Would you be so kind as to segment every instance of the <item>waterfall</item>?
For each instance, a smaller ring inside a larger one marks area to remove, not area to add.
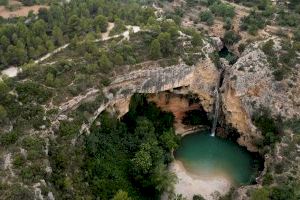
[[[218,121],[219,114],[220,102],[220,98],[219,89],[221,86],[223,81],[222,78],[224,70],[225,69],[222,69],[219,75],[218,81],[216,87],[214,91],[215,96],[214,113],[213,118],[213,122],[211,132],[211,136],[215,136],[215,133]]]
[[[211,131],[211,136],[215,136],[215,133],[218,121],[219,113],[220,100],[219,91],[218,87],[217,86],[214,92],[215,94],[215,103],[214,110],[213,123]]]

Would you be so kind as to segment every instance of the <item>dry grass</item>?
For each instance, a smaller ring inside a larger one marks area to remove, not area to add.
[[[22,6],[22,4],[18,1],[12,0],[10,1],[9,2],[9,6],[12,6],[16,8],[16,10],[10,10],[4,6],[0,6],[0,16],[7,19],[7,18],[11,18],[18,17],[27,16],[31,10],[35,14],[37,14],[40,8],[48,8],[48,6],[44,5],[40,5],[26,6]]]

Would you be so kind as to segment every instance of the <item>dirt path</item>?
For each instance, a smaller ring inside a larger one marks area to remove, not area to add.
[[[4,7],[6,6],[0,6],[0,16],[7,19],[8,18],[19,17],[23,16],[27,16],[30,11],[33,11],[34,14],[37,14],[40,8],[49,8],[49,6],[41,5],[36,5],[32,6],[22,6],[20,9],[13,11],[8,10]]]

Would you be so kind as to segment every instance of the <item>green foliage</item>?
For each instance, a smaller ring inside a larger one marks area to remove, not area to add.
[[[277,18],[279,25],[283,26],[287,26],[294,27],[298,25],[298,23],[296,23],[300,20],[300,16],[299,14],[291,13],[293,12],[288,12],[284,10],[280,10],[278,13],[278,17]]]
[[[193,198],[193,200],[206,200],[200,195],[194,195]]]
[[[274,56],[275,53],[273,49],[274,43],[275,42],[271,39],[269,40],[265,43],[264,43],[262,47],[262,51],[268,56]]]
[[[192,34],[192,38],[191,42],[194,47],[201,46],[203,44],[203,40],[202,40],[203,38],[201,34],[197,32],[193,32]]]
[[[243,18],[242,17],[241,29],[244,30],[248,31],[250,34],[255,35],[259,29],[263,29],[265,27],[266,23],[266,19],[259,13],[254,10],[252,11],[251,11],[249,15]]]
[[[7,6],[9,1],[7,0],[0,0],[0,5],[5,6]]]
[[[98,29],[102,32],[106,32],[107,31],[108,23],[107,18],[102,15],[98,15],[95,19],[94,23],[96,24],[96,29]]]
[[[1,105],[0,106],[0,122],[4,120],[7,116],[7,112],[5,108]]]
[[[214,17],[211,11],[210,10],[206,10],[206,11],[201,12],[199,16],[201,21],[204,22],[206,22],[209,26],[213,25],[214,21]]]
[[[290,186],[284,185],[280,185],[282,186],[274,187],[272,188],[271,192],[270,199],[275,200],[288,200],[286,199],[292,200],[296,200],[296,198],[295,191]]]
[[[279,135],[279,123],[274,120],[270,115],[270,113],[268,110],[264,109],[263,109],[258,113],[256,113],[253,120],[256,127],[261,131],[263,136],[264,136],[264,142],[263,140],[264,145],[272,145],[280,139],[278,133]]]
[[[148,7],[142,7],[134,1],[127,2],[117,1],[110,1],[106,0],[100,1],[89,0],[85,1],[72,1],[67,4],[51,2],[49,10],[44,8],[39,10],[38,17],[31,17],[29,23],[24,21],[28,20],[26,17],[4,23],[1,25],[0,36],[0,67],[2,68],[11,65],[22,65],[31,60],[39,58],[55,48],[68,42],[75,39],[79,43],[79,38],[91,32],[106,31],[108,19],[115,22],[115,27],[111,33],[116,33],[125,30],[125,24],[136,24],[143,25],[147,24],[149,18],[155,17],[154,10]],[[27,6],[38,1],[28,0],[23,1]],[[6,1],[2,0],[1,4],[6,4]]]
[[[26,103],[30,102],[45,103],[51,96],[51,91],[50,91],[46,88],[44,88],[40,85],[36,83],[31,81],[28,81],[24,83],[17,84],[16,88],[17,94],[18,92],[18,97],[21,102]]]
[[[16,131],[12,131],[8,133],[2,133],[0,137],[0,144],[4,146],[7,145],[13,144],[17,141],[19,137],[19,133]]]
[[[227,30],[230,30],[232,27],[232,19],[228,17],[226,19],[225,17],[225,22],[223,27]]]
[[[270,198],[270,191],[266,188],[260,188],[262,189],[257,189],[251,192],[251,200],[269,200]]]
[[[161,57],[161,48],[160,43],[158,39],[154,39],[151,43],[150,50],[150,54],[151,58],[156,59],[157,59]]]
[[[71,122],[67,121],[63,121],[60,123],[59,132],[61,135],[62,136],[72,136],[76,135],[79,131],[80,125],[73,121]]]
[[[7,192],[8,191],[3,192],[1,191],[0,197],[3,199],[18,200],[22,199],[23,200],[29,200],[34,199],[34,192],[27,187],[22,186],[24,185],[18,184],[13,184],[9,186],[10,190]],[[1,186],[0,188],[2,188]]]
[[[220,1],[217,1],[215,2],[210,6],[209,7],[213,13],[217,16],[223,17],[225,18],[229,17],[227,18],[233,18],[235,15],[235,10],[234,6],[232,6],[229,4],[224,3]]]
[[[226,31],[224,35],[224,43],[227,45],[233,45],[233,44],[238,42],[240,38],[240,36],[236,33],[233,31]]]
[[[95,197],[99,197],[102,199],[110,199],[125,195],[125,193],[119,194],[118,190],[127,191],[130,197],[134,199],[154,199],[160,196],[160,194],[171,186],[174,180],[174,176],[167,170],[166,165],[170,160],[170,152],[172,148],[177,147],[177,140],[172,128],[174,117],[169,118],[169,113],[162,112],[153,103],[148,103],[145,97],[140,95],[134,95],[131,101],[129,113],[126,114],[121,122],[107,113],[100,116],[101,127],[94,126],[87,140],[86,146],[87,152],[86,164],[85,168],[88,172],[87,179]]]
[[[132,198],[128,197],[128,193],[124,191],[120,190],[115,194],[115,195],[112,200],[132,200],[130,199]]]
[[[272,174],[268,173],[266,173],[263,178],[263,185],[266,186],[264,185],[268,185],[272,184],[274,179],[273,178]]]
[[[300,41],[300,25],[299,27],[295,29],[294,34],[294,38],[296,41]]]
[[[171,34],[167,32],[163,32],[159,34],[157,40],[158,38],[159,44],[160,42],[161,51],[163,55],[163,56],[167,56],[171,54],[173,50],[173,47],[171,38]]]

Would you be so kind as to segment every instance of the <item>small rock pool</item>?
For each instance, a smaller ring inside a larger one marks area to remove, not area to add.
[[[218,176],[224,176],[231,180],[232,184],[237,185],[247,185],[255,182],[255,178],[258,176],[259,170],[262,170],[263,160],[257,154],[247,151],[246,148],[240,146],[235,142],[217,137],[214,137],[210,135],[209,131],[203,131],[188,135],[183,137],[181,145],[174,153],[175,159],[180,161],[188,172],[207,178]]]

